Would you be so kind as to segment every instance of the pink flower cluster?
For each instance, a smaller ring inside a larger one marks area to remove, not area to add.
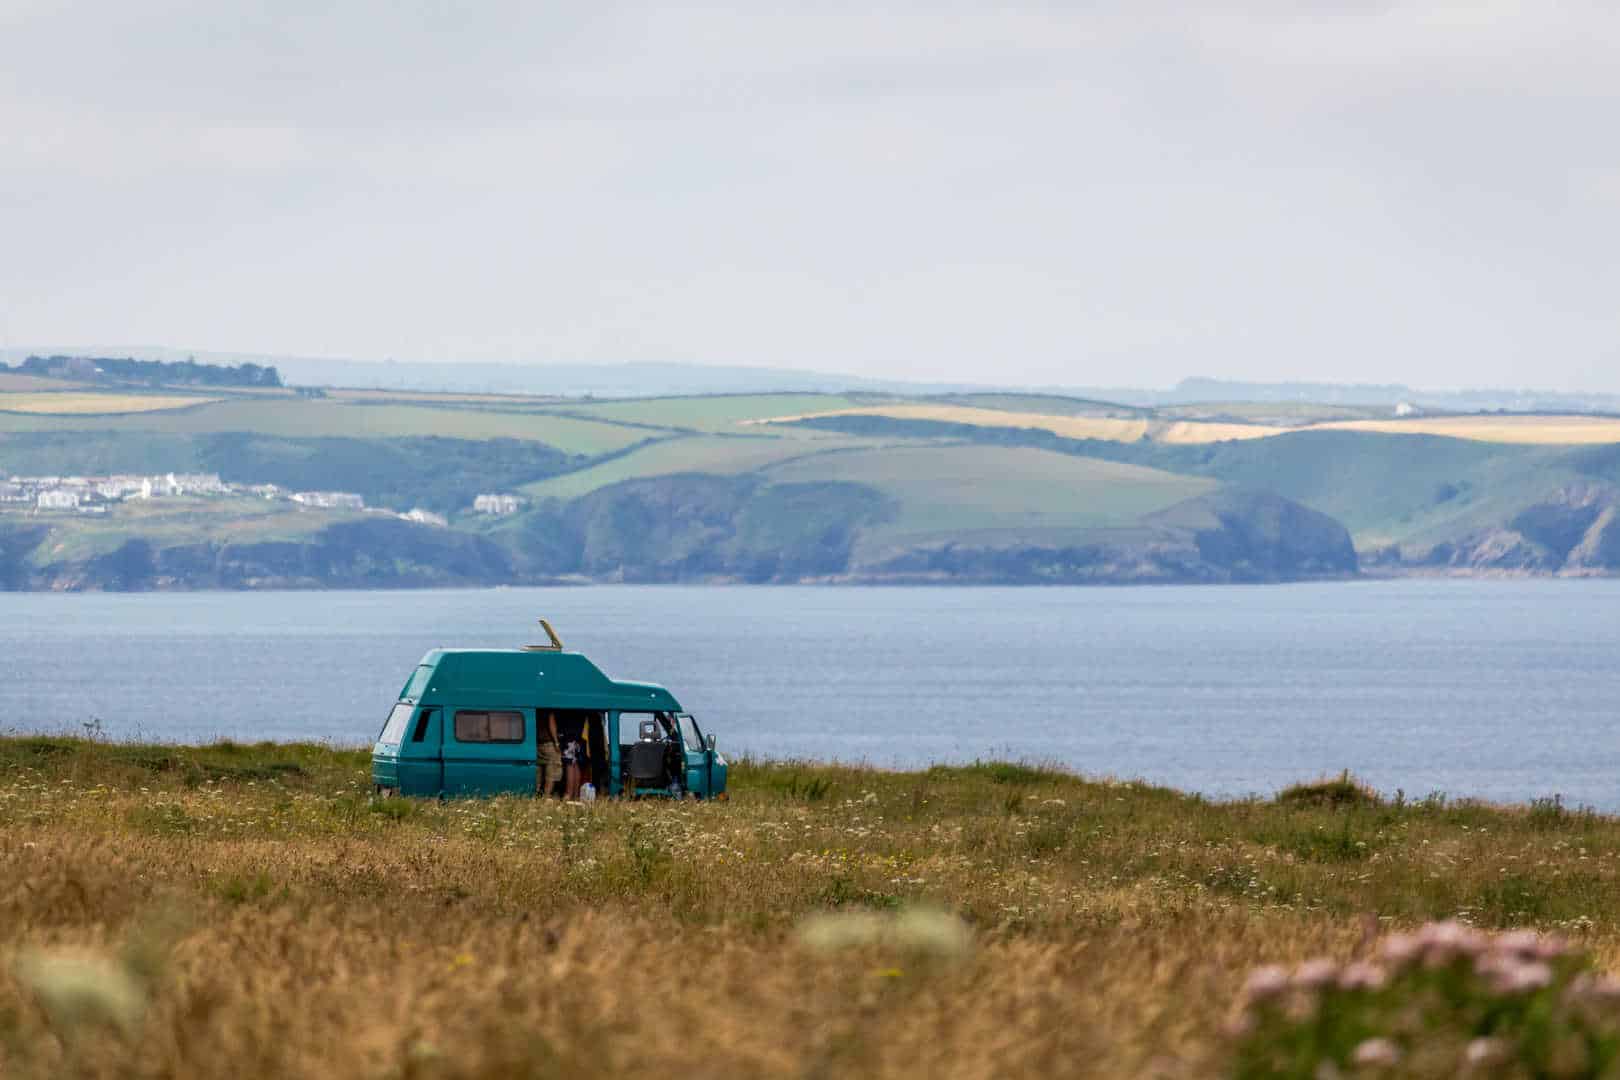
[[[1453,921],[1425,925],[1415,933],[1393,935],[1385,940],[1379,954],[1389,967],[1397,971],[1416,964],[1431,969],[1452,966],[1460,961],[1471,964],[1475,973],[1485,978],[1491,989],[1498,993],[1518,993],[1542,989],[1552,984],[1554,975],[1550,962],[1571,955],[1571,948],[1560,939],[1525,929],[1491,935]]]
[[[1465,962],[1497,992],[1512,993],[1544,988],[1554,981],[1550,963],[1573,952],[1562,940],[1527,930],[1490,935],[1455,921],[1427,924],[1415,932],[1394,934],[1384,939],[1373,961],[1354,961],[1343,965],[1323,957],[1300,964],[1292,973],[1274,964],[1253,970],[1244,987],[1244,1000],[1255,1005],[1281,996],[1291,990],[1322,991],[1331,988],[1342,990],[1376,990],[1412,968],[1437,969]],[[1594,981],[1590,988],[1601,992],[1620,991],[1620,982],[1607,978]]]
[[[1561,939],[1527,930],[1489,934],[1454,921],[1427,924],[1414,932],[1392,934],[1383,940],[1370,959],[1343,963],[1321,958],[1306,961],[1290,971],[1276,964],[1255,969],[1244,984],[1242,1011],[1230,1030],[1239,1037],[1259,1032],[1262,1021],[1317,1024],[1340,1014],[1332,1000],[1334,993],[1375,993],[1390,987],[1392,998],[1357,998],[1364,1004],[1350,1007],[1354,1016],[1378,1015],[1359,1011],[1369,1005],[1387,1013],[1394,1027],[1389,1034],[1405,1029],[1407,1040],[1415,1036],[1409,1004],[1419,1000],[1399,991],[1424,985],[1431,976],[1468,979],[1476,989],[1471,992],[1500,998],[1528,994],[1562,985],[1559,1000],[1568,1005],[1604,1005],[1606,1014],[1620,1001],[1620,978],[1584,972],[1570,974],[1572,966],[1581,966],[1577,952]],[[1366,1037],[1346,1050],[1348,1062],[1360,1068],[1389,1069],[1401,1063],[1404,1048],[1394,1037]],[[1472,1069],[1494,1066],[1514,1053],[1510,1040],[1483,1036],[1458,1046],[1461,1067]]]

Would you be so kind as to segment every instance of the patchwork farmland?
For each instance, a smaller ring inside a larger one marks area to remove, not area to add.
[[[351,493],[370,512],[412,518],[410,529],[344,519],[319,499],[277,515],[228,501],[189,510],[109,504],[87,517],[64,499],[50,505],[0,500],[0,550],[11,587],[97,587],[101,565],[130,542],[139,542],[133,579],[169,588],[248,579],[293,586],[427,580],[442,584],[550,580],[1255,580],[1354,573],[1609,573],[1620,564],[1620,417],[1488,414],[1396,417],[1363,407],[1267,403],[1147,408],[1048,394],[905,395],[780,393],[595,400],[509,394],[257,387],[105,387],[12,373],[0,380],[0,476],[94,476],[167,470],[216,474],[232,485]],[[250,541],[323,545],[321,557],[265,548],[244,564]]]

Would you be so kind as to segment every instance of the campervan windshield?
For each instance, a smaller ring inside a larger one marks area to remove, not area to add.
[[[378,737],[378,743],[397,744],[403,740],[404,734],[412,713],[413,707],[405,703],[400,703],[395,705]]]
[[[705,749],[702,738],[702,733],[698,728],[694,717],[688,714],[677,714],[676,718],[683,740],[687,749],[694,752],[701,752]]]

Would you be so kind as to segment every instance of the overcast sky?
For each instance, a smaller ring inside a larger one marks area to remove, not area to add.
[[[1620,390],[1620,7],[1594,3],[1259,3],[849,4],[628,5],[605,2],[353,3],[0,0],[0,344],[129,344],[382,359],[581,361],[665,360],[812,368],[890,377],[1082,385],[1167,385],[1185,375]]]

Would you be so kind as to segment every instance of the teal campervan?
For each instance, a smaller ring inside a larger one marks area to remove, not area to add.
[[[548,624],[543,623],[552,644],[507,650],[436,649],[428,652],[408,678],[374,745],[372,779],[378,795],[437,796],[537,795],[551,722],[574,734],[584,781],[603,796],[724,798],[728,764],[716,750],[714,735],[706,735],[667,689],[656,684],[613,680],[581,653],[566,651]]]

